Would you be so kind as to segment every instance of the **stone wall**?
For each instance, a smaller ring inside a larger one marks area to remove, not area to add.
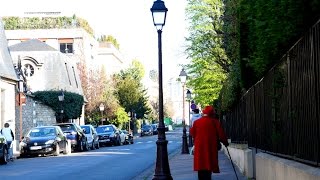
[[[319,180],[320,178],[320,169],[316,167],[314,167],[300,163],[295,161],[277,157],[269,154],[263,153],[259,152],[261,153],[256,154],[256,179],[259,180],[314,180]]]
[[[32,127],[56,124],[56,120],[55,111],[50,108],[50,107],[39,102],[35,101],[31,95],[26,95],[27,99],[26,100],[26,104],[22,106],[22,135],[23,135],[29,131]],[[18,106],[16,110],[16,128],[15,130],[17,139],[21,138],[20,137],[20,107]]]

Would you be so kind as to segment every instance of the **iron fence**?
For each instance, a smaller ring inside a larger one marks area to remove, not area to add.
[[[280,62],[269,71],[264,78],[248,90],[234,109],[223,116],[222,122],[228,135],[234,143],[248,143],[249,147],[253,147],[275,155],[292,159],[314,165],[320,166],[320,111],[319,107],[320,91],[319,87],[320,83],[320,20],[309,31],[306,35],[299,40],[283,57]]]

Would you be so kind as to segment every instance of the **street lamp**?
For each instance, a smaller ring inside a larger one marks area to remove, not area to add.
[[[165,6],[164,2],[160,0],[156,0],[153,4],[152,8],[150,9],[152,13],[153,22],[157,30],[158,36],[158,67],[159,89],[159,117],[158,134],[157,147],[156,164],[155,171],[153,179],[156,180],[172,180],[172,176],[171,176],[168,158],[168,154],[167,147],[168,141],[166,140],[165,131],[164,119],[163,106],[163,94],[162,71],[162,44],[161,39],[162,29],[165,24],[166,19],[166,15],[168,10]]]
[[[103,114],[104,108],[105,108],[103,103],[101,103],[99,107],[101,114],[101,125],[103,125]]]
[[[190,114],[190,110],[191,106],[190,108],[190,102],[192,98],[191,95],[192,94],[190,90],[188,89],[186,93],[186,97],[189,104],[188,106],[189,112],[189,147],[192,147],[193,145],[192,137],[190,133],[191,123]]]
[[[186,130],[185,119],[185,97],[184,93],[185,91],[185,87],[187,76],[186,72],[185,72],[184,68],[183,68],[180,73],[179,78],[180,76],[180,80],[182,84],[183,90],[183,116],[182,116],[183,127],[182,144],[182,152],[180,153],[185,154],[189,154],[189,150],[187,140]]]
[[[64,111],[63,108],[63,104],[62,104],[64,100],[64,93],[62,89],[61,88],[60,95],[59,93],[58,97],[60,104],[60,122],[63,122],[63,115]]]

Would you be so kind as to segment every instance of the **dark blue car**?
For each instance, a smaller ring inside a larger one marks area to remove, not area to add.
[[[85,151],[89,150],[89,146],[87,142],[87,138],[85,135],[84,131],[80,126],[75,123],[60,123],[55,125],[60,126],[64,134],[66,135],[67,139],[71,141],[71,144],[72,150],[81,151]]]

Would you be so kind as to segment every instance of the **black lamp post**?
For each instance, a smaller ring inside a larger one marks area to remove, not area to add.
[[[166,140],[165,131],[164,119],[163,104],[163,94],[162,71],[162,44],[161,39],[162,29],[165,24],[166,19],[166,15],[168,10],[165,6],[164,2],[160,0],[155,0],[151,9],[154,24],[157,30],[158,36],[158,62],[159,94],[159,117],[158,134],[157,147],[156,164],[155,171],[153,179],[156,180],[172,180],[169,164],[167,147],[168,141]]]
[[[103,114],[104,108],[105,108],[103,103],[101,103],[99,107],[101,114],[101,125],[103,125]]]
[[[59,95],[58,94],[58,98],[60,103],[60,122],[63,122],[63,117],[64,109],[63,108],[64,94],[63,90],[61,88],[61,91]]]
[[[185,91],[185,87],[187,75],[184,69],[181,70],[183,71],[181,71],[179,76],[180,78],[181,84],[182,82],[183,92],[183,114],[182,118],[183,126],[182,145],[182,152],[180,153],[185,154],[189,154],[189,150],[187,140],[186,130],[185,119],[185,97],[184,93]]]
[[[188,89],[186,93],[186,97],[189,104],[188,106],[189,112],[189,147],[192,147],[193,145],[192,137],[190,133],[191,123],[190,114],[190,110],[191,106],[190,108],[190,102],[192,98],[191,95],[192,94],[190,90]]]

